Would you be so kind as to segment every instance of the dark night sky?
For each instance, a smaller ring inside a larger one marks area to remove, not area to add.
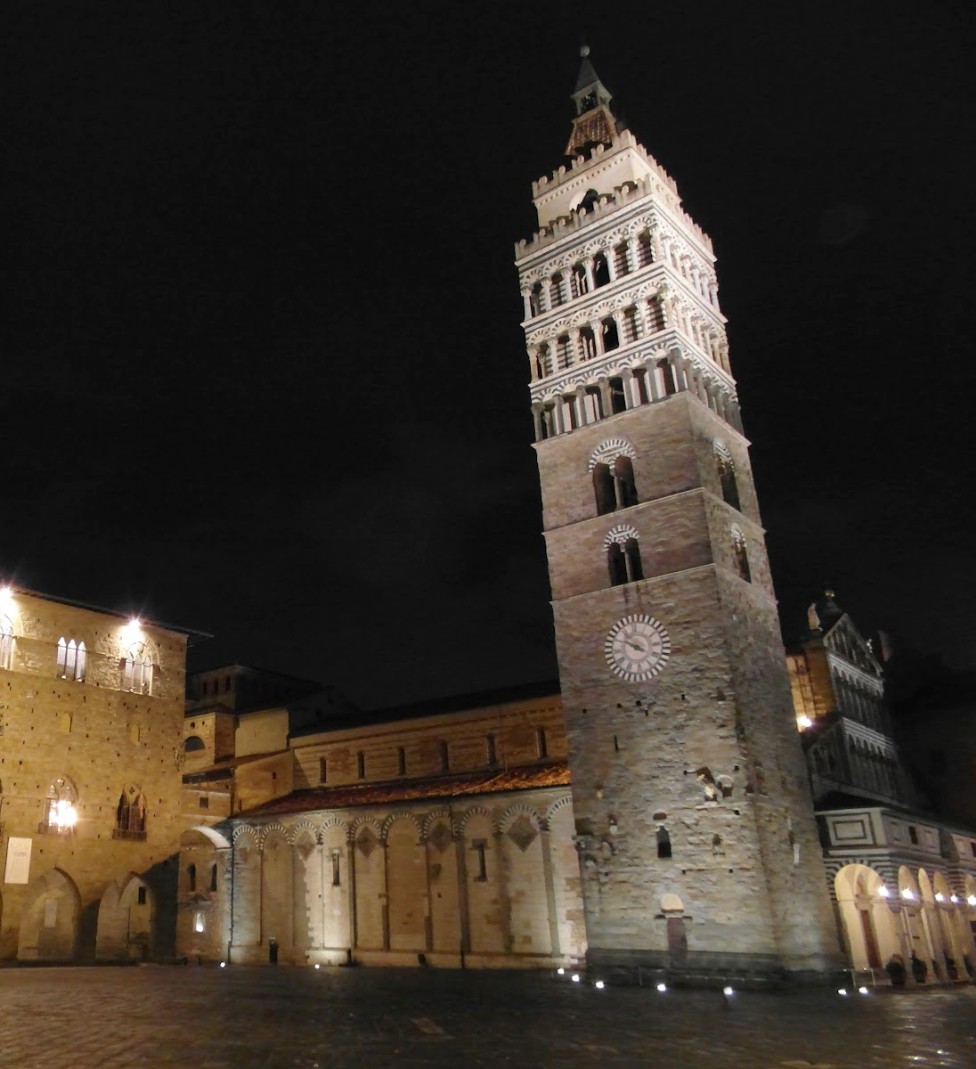
[[[555,667],[513,243],[534,230],[529,183],[561,164],[582,38],[623,119],[678,182],[686,207],[715,240],[724,311],[787,633],[803,627],[805,605],[829,582],[865,631],[885,627],[898,641],[975,667],[973,519],[972,128],[974,18],[968,4],[593,4],[550,4],[138,2],[14,3],[6,8],[5,232],[0,573],[30,587],[215,633],[192,654],[196,667],[236,660],[330,681],[367,706],[554,677]]]

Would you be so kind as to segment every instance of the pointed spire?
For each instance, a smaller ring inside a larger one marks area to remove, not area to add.
[[[619,126],[609,107],[612,95],[602,83],[589,58],[590,48],[584,45],[580,50],[581,65],[572,97],[576,112],[570,137],[566,151],[566,155],[576,155],[586,152],[597,144],[610,145],[619,130]]]

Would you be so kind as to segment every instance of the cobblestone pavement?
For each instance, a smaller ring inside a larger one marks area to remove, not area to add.
[[[842,997],[827,990],[789,994],[738,993],[727,999],[719,992],[594,987],[533,973],[420,970],[149,966],[126,968],[10,968],[0,970],[0,1069],[70,1069],[189,1066],[199,1069],[319,1069],[519,1065],[528,1069],[648,1066],[667,1069],[871,1069],[875,1067],[976,1067],[976,987]]]

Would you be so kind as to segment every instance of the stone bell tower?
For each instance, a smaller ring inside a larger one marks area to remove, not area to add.
[[[822,972],[841,963],[791,697],[764,540],[717,292],[711,240],[682,208],[675,182],[619,122],[584,48],[565,165],[532,185],[540,230],[516,246],[531,381],[530,385],[562,691],[567,724],[590,963],[603,969],[670,968],[725,974],[744,969],[773,974]]]

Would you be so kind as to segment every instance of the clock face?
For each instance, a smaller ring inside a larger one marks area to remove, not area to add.
[[[631,682],[637,682],[651,678],[662,670],[670,655],[670,639],[664,627],[654,618],[646,615],[636,614],[619,619],[611,628],[604,643],[604,653],[610,669],[619,676]]]

